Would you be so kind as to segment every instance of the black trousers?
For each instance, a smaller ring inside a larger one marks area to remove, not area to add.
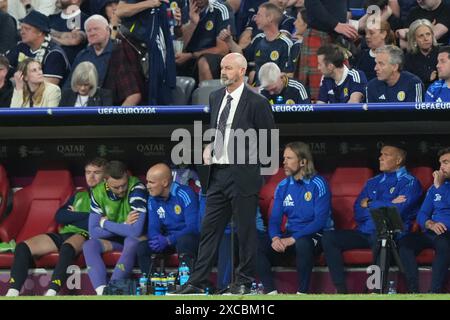
[[[408,291],[412,293],[419,292],[419,277],[418,266],[416,261],[416,257],[423,249],[432,248],[435,250],[435,257],[432,263],[432,279],[430,292],[435,293],[440,293],[443,291],[448,270],[450,263],[450,232],[446,232],[440,235],[428,230],[424,233],[411,233],[402,238],[399,242],[400,257],[402,261],[405,271],[405,275],[407,283]]]
[[[235,285],[243,285],[250,286],[255,279],[256,271],[257,240],[256,221],[256,214],[258,198],[257,194],[245,197],[238,194],[237,189],[232,178],[232,171],[231,167],[219,167],[213,165],[210,180],[209,188],[207,194],[205,213],[202,223],[199,249],[194,270],[189,280],[192,285],[199,287],[204,287],[209,286],[209,274],[214,264],[216,255],[226,226],[230,220],[232,214],[238,238],[239,256],[239,264],[235,273]]]

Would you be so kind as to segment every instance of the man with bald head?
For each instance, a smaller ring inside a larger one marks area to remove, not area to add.
[[[179,256],[179,260],[186,262],[188,266],[192,269],[194,260],[198,246],[198,201],[197,197],[190,187],[182,185],[172,180],[171,170],[166,164],[158,163],[150,168],[147,173],[146,177],[149,196],[148,200],[147,239],[140,242],[138,250],[138,261],[141,272],[148,275],[151,270],[151,255],[154,253],[169,253],[177,252]]]
[[[211,93],[209,100],[211,129],[215,130],[214,141],[205,150],[203,156],[205,164],[209,165],[208,184],[201,187],[206,191],[206,205],[204,217],[202,221],[199,251],[194,270],[187,284],[175,293],[180,294],[194,294],[205,293],[205,289],[209,287],[209,274],[213,266],[220,242],[226,227],[232,216],[236,225],[239,244],[239,263],[235,278],[228,289],[229,293],[248,293],[256,275],[256,245],[257,241],[256,218],[258,199],[258,193],[263,181],[261,175],[259,147],[264,144],[265,150],[271,150],[269,137],[275,127],[274,119],[269,101],[246,87],[244,81],[247,65],[246,59],[240,53],[230,53],[221,60],[221,82],[225,87]],[[254,139],[245,138],[245,143],[242,143],[242,136],[253,131]],[[266,143],[259,139],[267,138]]]

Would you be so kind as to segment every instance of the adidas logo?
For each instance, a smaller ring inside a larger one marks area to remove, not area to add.
[[[287,195],[283,202],[283,206],[287,207],[288,206],[294,206],[294,202],[291,195],[289,195],[291,194]]]
[[[377,98],[381,100],[386,100],[386,98],[384,94],[382,94],[382,95]]]
[[[159,217],[159,219],[165,219],[165,211],[161,206],[159,209],[158,207],[157,213]]]

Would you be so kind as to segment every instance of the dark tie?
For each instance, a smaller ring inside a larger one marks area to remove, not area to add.
[[[226,124],[230,113],[231,105],[232,98],[231,95],[227,95],[226,99],[227,99],[225,106],[222,111],[220,115],[219,121],[217,127],[217,131],[221,133],[223,141],[223,143],[216,143],[215,146],[215,154],[216,158],[220,158],[221,155],[223,150],[223,145],[225,142],[225,134]]]

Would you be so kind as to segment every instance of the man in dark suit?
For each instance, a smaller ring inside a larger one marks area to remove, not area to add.
[[[258,130],[267,129],[269,136],[275,125],[270,104],[267,99],[255,93],[246,87],[244,81],[247,66],[247,62],[241,54],[235,53],[230,53],[221,60],[221,81],[226,87],[213,92],[210,96],[211,120],[211,128],[216,130],[215,141],[206,148],[203,157],[205,162],[209,167],[206,208],[201,228],[201,240],[196,264],[187,284],[175,293],[180,294],[197,294],[204,293],[209,284],[208,279],[220,241],[226,227],[232,216],[236,224],[239,243],[239,264],[236,271],[235,281],[228,288],[230,293],[239,293],[244,294],[250,291],[251,283],[255,280],[257,247],[256,216],[259,190],[262,184],[259,161],[250,161],[258,158],[258,146],[262,141],[248,141],[242,147],[238,142],[241,137],[234,130],[241,129],[245,132],[255,131],[258,136]]]

